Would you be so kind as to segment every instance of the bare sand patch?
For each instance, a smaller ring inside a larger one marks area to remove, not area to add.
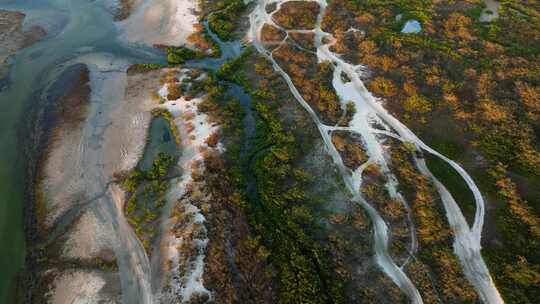
[[[82,214],[73,227],[71,228],[66,241],[63,245],[61,258],[89,260],[97,258],[107,262],[114,262],[114,254],[111,256],[113,245],[116,241],[115,235],[109,233],[102,226],[104,223],[99,220],[94,212],[90,210],[85,210]]]
[[[90,54],[74,60],[89,67],[91,88],[90,101],[86,106],[84,118],[77,124],[63,123],[55,127],[54,143],[50,145],[42,169],[42,178],[38,185],[45,205],[47,227],[65,227],[66,231],[57,232],[64,235],[60,250],[62,259],[76,260],[100,259],[106,262],[117,263],[119,271],[118,275],[122,284],[122,301],[130,303],[138,298],[143,303],[150,303],[149,283],[148,259],[134,233],[126,222],[122,214],[124,194],[113,182],[115,172],[133,168],[142,154],[145,145],[147,129],[151,119],[150,109],[157,103],[150,94],[159,88],[160,70],[126,75],[129,63],[107,54]],[[99,292],[104,283],[100,278],[93,275],[93,271],[77,267],[78,271],[74,274],[68,270],[59,269],[51,292],[56,300],[52,303],[93,303],[101,301],[109,303],[120,295],[119,289],[113,292],[114,296],[103,297]],[[75,212],[81,216],[71,216]],[[85,286],[82,281],[88,281]]]
[[[54,291],[50,293],[50,303],[71,303],[75,304],[92,303],[120,303],[119,292],[119,285],[116,281],[118,279],[116,275],[99,271],[93,271],[89,272],[83,271],[70,271],[58,276],[53,282]]]
[[[198,22],[197,12],[198,8],[198,2],[194,0],[177,1],[173,0],[157,1],[151,1],[147,0],[140,3],[134,8],[130,17],[119,23],[125,39],[130,42],[151,45],[161,45],[180,46],[188,43],[188,37],[197,31],[196,25]]]

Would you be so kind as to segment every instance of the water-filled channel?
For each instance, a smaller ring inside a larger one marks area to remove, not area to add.
[[[149,48],[129,45],[123,42],[111,15],[103,1],[69,0],[45,0],[35,1],[13,0],[0,0],[0,8],[26,13],[25,26],[36,24],[45,28],[49,34],[43,40],[17,53],[11,58],[12,64],[9,76],[9,85],[3,87],[0,92],[0,197],[0,289],[0,303],[14,303],[13,299],[17,284],[17,279],[23,271],[26,249],[24,227],[24,208],[28,199],[26,195],[29,184],[27,171],[30,167],[28,156],[25,152],[29,145],[30,132],[32,125],[31,114],[42,105],[50,85],[81,56],[96,53],[107,54],[133,62],[159,62],[163,57]]]

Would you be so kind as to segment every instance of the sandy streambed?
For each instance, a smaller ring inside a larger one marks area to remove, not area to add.
[[[116,173],[126,172],[136,166],[144,151],[148,129],[151,119],[151,109],[157,104],[153,92],[160,88],[159,80],[167,70],[157,70],[138,73],[126,72],[131,63],[110,53],[90,53],[71,60],[64,65],[82,65],[86,67],[87,82],[74,89],[74,95],[80,93],[84,86],[92,89],[78,99],[78,103],[70,104],[62,100],[48,109],[55,113],[68,113],[65,117],[77,117],[73,124],[63,120],[51,120],[47,129],[53,130],[45,142],[45,152],[39,165],[35,191],[37,195],[36,208],[37,225],[36,230],[40,235],[36,249],[38,255],[32,302],[70,303],[93,303],[102,301],[106,303],[155,303],[156,297],[151,287],[152,275],[149,258],[134,230],[124,216],[125,193],[115,182]],[[129,18],[115,24],[123,42],[147,45],[160,44],[185,45],[188,36],[195,31],[194,25],[198,19],[195,13],[196,1],[141,1],[131,2]]]
[[[455,236],[453,249],[469,282],[475,287],[478,294],[483,301],[491,303],[501,303],[502,300],[491,278],[480,253],[480,239],[484,215],[484,200],[476,185],[467,173],[456,163],[445,157],[425,144],[405,126],[386,111],[380,101],[368,92],[360,78],[358,71],[359,66],[354,66],[344,61],[342,57],[330,50],[330,46],[336,42],[332,35],[321,30],[320,24],[327,5],[325,0],[316,1],[321,8],[314,30],[318,62],[329,61],[335,65],[333,84],[337,94],[343,101],[352,100],[358,110],[347,130],[361,134],[367,145],[368,155],[384,168],[384,157],[375,133],[388,132],[381,130],[374,130],[368,123],[367,116],[359,120],[365,110],[372,116],[377,117],[397,133],[391,135],[414,145],[418,151],[423,150],[436,156],[454,168],[461,176],[475,196],[476,206],[475,222],[472,228],[468,226],[456,202],[443,185],[434,177],[421,159],[415,156],[416,168],[426,177],[432,181],[443,203],[448,221]],[[272,14],[265,11],[267,1],[261,1],[250,16],[250,31],[248,37],[259,51],[271,61],[275,70],[283,76],[298,101],[312,117],[317,125],[331,155],[338,167],[343,167],[343,161],[328,137],[328,131],[336,128],[324,124],[299,92],[288,75],[261,43],[261,31],[265,23],[285,31],[286,30],[275,23]],[[388,253],[388,228],[378,213],[367,204],[363,204],[374,223],[375,248],[378,264],[403,292],[407,294],[413,303],[423,303],[423,299],[415,285]],[[357,190],[362,181],[358,170],[353,172],[342,170],[344,180],[353,194],[359,198],[359,202],[363,203],[363,197]],[[389,194],[396,193],[396,184],[389,182],[387,187]],[[277,11],[279,10],[283,1],[278,1]],[[343,81],[343,72],[347,77],[349,81]],[[393,178],[389,174],[385,174],[391,182]]]
[[[46,296],[54,303],[69,303],[84,291],[83,299],[107,299],[112,300],[121,298],[126,303],[151,303],[152,297],[150,292],[148,259],[138,240],[123,217],[123,193],[113,182],[113,173],[134,168],[144,148],[147,128],[151,120],[150,110],[154,102],[149,94],[158,84],[160,70],[127,76],[128,63],[107,54],[93,54],[74,60],[87,66],[92,91],[85,104],[79,104],[77,110],[86,115],[76,124],[61,123],[55,126],[53,135],[49,138],[47,153],[41,165],[41,178],[36,186],[40,197],[40,221],[46,252],[47,259],[38,278],[55,284],[43,288],[53,288]]]

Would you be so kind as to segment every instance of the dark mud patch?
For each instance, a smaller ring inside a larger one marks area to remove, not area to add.
[[[30,139],[31,147],[31,154],[36,157],[35,167],[30,169],[32,178],[32,191],[33,195],[31,201],[32,211],[28,218],[32,218],[32,222],[29,234],[33,239],[31,243],[35,243],[39,236],[45,234],[42,223],[46,215],[46,210],[41,201],[41,194],[35,189],[42,177],[42,172],[41,168],[47,159],[48,153],[58,139],[61,130],[75,129],[81,125],[85,118],[86,112],[86,107],[89,103],[91,90],[90,88],[89,71],[86,65],[78,64],[67,68],[53,84],[48,89],[45,93],[42,103],[32,115],[32,135]]]
[[[91,93],[88,68],[81,63],[67,68],[53,84],[41,95],[35,94],[39,106],[34,106],[35,110],[30,112],[30,136],[27,140],[26,151],[29,165],[29,194],[28,205],[25,210],[27,243],[29,247],[26,264],[27,271],[24,278],[24,289],[19,292],[24,295],[25,303],[40,303],[47,292],[49,284],[54,278],[54,270],[43,272],[47,265],[46,250],[39,246],[41,239],[48,234],[43,228],[43,222],[46,216],[46,209],[42,199],[42,194],[37,190],[37,186],[42,179],[42,167],[61,130],[79,127],[84,120]]]
[[[77,64],[67,69],[48,91],[47,98],[47,105],[45,109],[44,126],[53,130],[61,127],[70,128],[79,126],[84,120],[86,115],[85,106],[89,103],[91,88],[90,90],[89,72],[88,68],[82,64]]]

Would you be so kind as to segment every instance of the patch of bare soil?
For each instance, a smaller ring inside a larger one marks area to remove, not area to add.
[[[94,247],[97,238],[111,242],[106,235],[97,233],[88,235],[87,231],[94,230],[98,222],[93,213],[85,212],[82,207],[75,205],[75,207],[59,214],[58,220],[50,226],[46,223],[49,213],[43,190],[40,186],[46,175],[46,165],[52,152],[65,140],[73,139],[80,136],[72,130],[80,130],[86,118],[91,94],[89,70],[85,64],[76,64],[67,69],[50,88],[47,92],[46,102],[37,121],[39,128],[37,152],[42,155],[37,160],[35,195],[33,202],[35,224],[31,229],[35,242],[39,242],[39,250],[32,250],[32,269],[33,273],[30,298],[32,303],[41,303],[47,301],[62,303],[80,300],[87,296],[102,299],[114,299],[119,293],[119,280],[113,272],[117,269],[116,259],[110,247]],[[61,285],[60,292],[56,292],[55,287]],[[67,285],[73,288],[68,290]]]
[[[32,233],[40,236],[33,252],[33,262],[32,303],[42,303],[45,297],[54,303],[117,301],[120,294],[120,282],[124,276],[134,277],[132,265],[127,265],[133,258],[136,248],[124,249],[132,245],[131,239],[126,240],[124,225],[116,230],[114,225],[109,216],[123,207],[115,205],[123,200],[116,198],[122,195],[117,186],[108,182],[115,172],[131,168],[136,164],[144,148],[147,129],[151,117],[150,109],[156,102],[149,93],[159,85],[160,69],[126,76],[125,62],[109,62],[109,57],[88,55],[78,61],[86,64],[76,64],[63,73],[47,92],[47,102],[38,122],[39,130],[49,130],[40,137],[42,158],[38,163],[35,188],[37,194],[34,203],[36,223]],[[109,66],[121,66],[112,71]],[[119,245],[123,240],[129,245]]]

